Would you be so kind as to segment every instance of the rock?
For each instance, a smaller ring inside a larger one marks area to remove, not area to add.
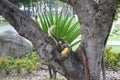
[[[0,33],[3,33],[5,31],[9,31],[7,30],[14,32],[18,34],[18,33],[13,26],[9,25],[5,26],[0,26]]]
[[[0,34],[0,57],[4,57],[9,56],[13,57],[13,58],[25,56],[23,55],[27,54],[32,53],[32,48],[29,41],[24,38],[17,33],[9,30],[5,31],[1,33]]]

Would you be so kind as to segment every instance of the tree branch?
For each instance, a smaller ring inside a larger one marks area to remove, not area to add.
[[[0,14],[4,17],[5,17],[8,22],[9,20],[9,22],[19,33],[21,35],[25,37],[30,40],[33,44],[38,53],[38,54],[45,63],[55,69],[55,71],[57,71],[62,74],[66,76],[67,77],[73,76],[71,77],[75,76],[76,77],[78,75],[83,75],[79,77],[83,80],[82,77],[84,76],[83,71],[82,62],[81,64],[79,58],[77,59],[76,60],[76,56],[70,49],[70,52],[69,52],[67,57],[62,61],[58,61],[58,57],[63,57],[59,51],[57,51],[57,49],[55,45],[51,43],[54,43],[51,41],[50,40],[38,26],[31,18],[21,11],[11,3],[9,1],[5,0],[0,0]],[[79,71],[81,74],[76,73]],[[70,73],[71,72],[73,73]]]
[[[42,58],[43,62],[44,62],[49,65],[50,64],[55,67],[55,69],[61,73],[62,74],[64,74],[62,67],[56,62],[54,60],[53,54],[52,52],[54,48],[52,47],[55,47],[50,40],[38,26],[32,19],[23,12],[21,11],[11,3],[9,1],[5,0],[0,0],[0,14],[4,17],[5,17],[8,22],[9,20],[9,22],[19,33],[21,35],[25,37],[31,41],[36,49],[40,57]],[[56,52],[57,53],[60,53],[58,52],[57,51],[56,49]]]
[[[66,3],[72,6],[74,6],[77,2],[78,1],[80,0],[59,0]]]
[[[59,0],[66,3],[69,3],[69,0]]]

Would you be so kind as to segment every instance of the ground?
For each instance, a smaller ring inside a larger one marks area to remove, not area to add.
[[[0,80],[49,80],[48,77],[49,79],[49,74],[47,66],[43,65],[39,68],[39,70],[32,72],[34,73],[29,74],[24,72],[19,74],[18,74],[10,73],[12,74],[5,76],[7,75],[1,74],[0,76]],[[115,71],[113,70],[109,70],[111,69],[107,70],[106,69],[106,74],[107,80],[120,80],[120,70]],[[61,76],[63,75],[57,74],[57,78],[59,78],[56,80],[66,80],[65,77]],[[102,75],[101,76],[102,78]]]

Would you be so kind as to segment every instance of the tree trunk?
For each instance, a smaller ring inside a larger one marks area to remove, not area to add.
[[[77,14],[81,25],[81,46],[83,46],[84,51],[85,49],[85,53],[87,56],[88,64],[89,68],[90,80],[100,80],[100,76],[101,64],[103,62],[101,62],[103,58],[104,49],[106,41],[110,32],[110,28],[111,29],[114,16],[117,0],[101,0],[97,2],[97,1],[88,0],[84,1],[80,0],[69,0],[69,2],[68,2],[65,0],[60,0],[66,2],[73,6],[76,11]],[[78,50],[79,52],[79,49]]]
[[[49,37],[47,37],[44,33],[32,19],[14,6],[13,4],[6,0],[0,0],[0,15],[1,15],[7,19],[11,25],[13,25],[15,29],[19,32],[19,34],[25,37],[31,41],[32,41],[33,44],[38,53],[38,54],[46,65],[47,65],[51,66],[54,70],[60,73],[65,76],[68,80],[100,80],[101,60],[102,62],[103,57],[104,45],[106,41],[110,31],[112,25],[112,21],[114,16],[115,9],[117,0],[100,0],[99,2],[95,2],[94,4],[93,0],[60,0],[67,3],[74,7],[75,10],[78,16],[81,26],[81,44],[78,49],[74,52],[69,48],[69,52],[65,55],[61,55],[61,54],[58,49],[58,48]]]

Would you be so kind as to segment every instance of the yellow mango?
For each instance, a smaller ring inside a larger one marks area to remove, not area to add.
[[[68,51],[69,49],[68,48],[64,48],[61,52],[62,55],[65,55]]]

